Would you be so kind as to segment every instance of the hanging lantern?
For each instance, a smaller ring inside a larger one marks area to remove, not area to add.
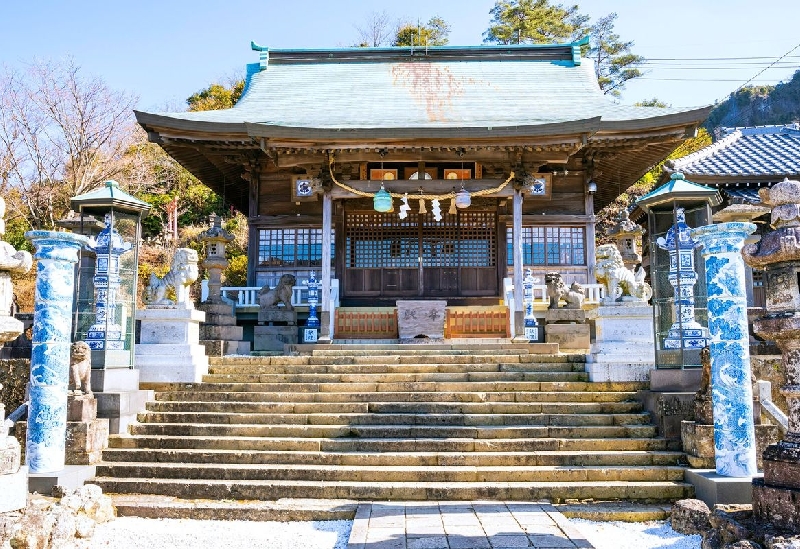
[[[462,209],[469,207],[471,204],[471,196],[469,192],[462,185],[461,189],[456,193],[455,204],[457,208]]]
[[[381,183],[381,188],[374,196],[373,201],[373,205],[374,209],[378,212],[387,212],[392,211],[393,208],[391,195],[386,191]]]

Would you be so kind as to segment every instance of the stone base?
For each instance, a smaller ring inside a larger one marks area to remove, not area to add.
[[[657,368],[650,373],[650,390],[661,392],[693,392],[699,391],[702,374],[701,368],[685,369],[661,369]]]
[[[646,382],[650,380],[650,375],[654,367],[653,363],[645,363],[623,362],[617,363],[595,362],[593,363],[587,362],[584,370],[588,373],[590,382],[616,382],[637,381]]]
[[[760,521],[776,524],[791,531],[800,531],[800,488],[794,488],[766,485],[763,478],[754,478],[752,482],[752,495],[753,513]]]
[[[590,348],[590,326],[587,324],[547,324],[544,326],[546,343],[557,343],[560,350],[584,350]]]
[[[58,486],[72,490],[76,490],[82,486],[89,480],[96,476],[96,465],[68,465],[60,471],[49,473],[29,473],[28,478],[28,489],[31,493],[36,492],[40,494],[47,495],[52,494],[54,486]]]
[[[154,392],[150,390],[140,390],[114,392],[98,393],[93,394],[97,400],[98,418],[109,419],[109,434],[128,434],[128,426],[137,421],[137,415],[145,410],[146,402],[154,400]]]
[[[68,396],[67,413],[67,422],[88,422],[97,418],[97,400],[92,396],[88,395],[72,396]]]
[[[445,318],[447,302],[443,300],[396,300],[397,312],[398,338],[402,340],[415,338],[420,335],[433,339],[444,339]]]
[[[258,314],[258,323],[282,323],[292,325],[297,325],[297,312],[294,310],[288,310],[280,308],[274,309],[259,309]]]
[[[586,322],[586,312],[581,309],[575,309],[560,308],[556,309],[548,309],[545,313],[545,324],[556,323],[580,323],[582,324]]]
[[[739,478],[719,476],[714,469],[691,469],[685,471],[684,480],[695,487],[695,497],[705,502],[711,508],[718,504],[750,504],[753,499],[753,491],[752,487],[755,479],[748,477]]]
[[[591,382],[645,381],[649,381],[651,372],[655,367],[655,359],[652,308],[638,301],[636,302],[618,302],[612,305],[602,305],[591,311],[590,317],[595,320],[595,341],[592,345],[590,354],[587,358],[586,370]]]
[[[92,465],[102,461],[102,451],[108,446],[109,432],[109,419],[95,419],[88,422],[67,422],[66,441],[66,457],[65,464],[70,465]]]
[[[659,436],[678,442],[676,450],[680,448],[681,426],[681,421],[691,421],[694,416],[694,393],[671,392],[639,391],[635,398],[642,402],[645,409],[652,414],[654,422],[657,427]]]
[[[199,343],[205,348],[205,354],[210,357],[220,357],[228,355],[249,355],[251,343],[247,341],[233,340],[203,340],[201,339]]]
[[[298,327],[293,325],[291,326],[254,326],[254,332],[253,351],[283,351],[285,345],[292,345],[298,343]]]
[[[691,421],[683,421],[681,425],[681,437],[683,450],[687,455],[687,459],[692,469],[715,469],[714,425],[702,424]],[[777,426],[769,425],[755,425],[755,431],[757,466],[759,470],[763,470],[763,451],[778,440],[779,431]],[[780,467],[781,472],[786,468]]]
[[[106,369],[93,369],[91,372],[91,385],[93,393],[129,391],[138,390],[139,386],[139,372],[137,369],[125,368],[108,368]]]
[[[136,349],[136,365],[140,372],[140,383],[171,383],[175,382],[198,383],[202,381],[202,377],[208,373],[209,363],[203,345],[198,344],[137,344]]]
[[[18,510],[26,507],[28,491],[28,467],[22,466],[15,472],[0,475],[0,513],[4,513]]]

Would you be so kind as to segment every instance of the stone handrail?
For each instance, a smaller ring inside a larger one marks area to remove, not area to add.
[[[225,300],[231,302],[236,308],[249,307],[258,307],[259,303],[259,293],[262,287],[240,287],[224,286],[220,288]],[[306,286],[301,285],[297,285],[292,288],[292,297],[291,302],[293,306],[308,306]],[[339,304],[339,283],[338,279],[331,279],[331,300],[338,308]],[[201,281],[201,301],[205,301],[208,296],[208,287],[207,280]],[[235,300],[229,298],[228,296],[234,293],[237,295]]]
[[[785,433],[788,429],[788,417],[775,404],[772,400],[771,394],[771,382],[763,380],[758,380],[757,382],[758,394],[762,410],[766,411],[768,415],[774,419]]]

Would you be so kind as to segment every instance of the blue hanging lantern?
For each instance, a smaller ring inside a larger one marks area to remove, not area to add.
[[[380,190],[374,195],[373,202],[374,209],[378,212],[388,212],[392,211],[393,207],[391,195],[385,190],[382,183]]]

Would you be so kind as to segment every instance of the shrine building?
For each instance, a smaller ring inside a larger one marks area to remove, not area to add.
[[[249,217],[248,285],[274,285],[281,274],[292,273],[300,280],[316,269],[321,282],[321,309],[327,312],[333,280],[337,280],[342,307],[392,307],[397,299],[441,299],[458,306],[496,305],[503,296],[503,279],[513,282],[513,311],[522,312],[522,279],[527,268],[543,281],[545,272],[560,272],[565,282],[594,283],[595,214],[696,131],[711,107],[692,109],[625,106],[602,94],[591,61],[580,56],[581,42],[567,44],[461,47],[276,50],[252,44],[260,60],[248,66],[244,95],[233,108],[219,111],[164,113],[135,112],[138,121],[158,144],[201,181]]]

